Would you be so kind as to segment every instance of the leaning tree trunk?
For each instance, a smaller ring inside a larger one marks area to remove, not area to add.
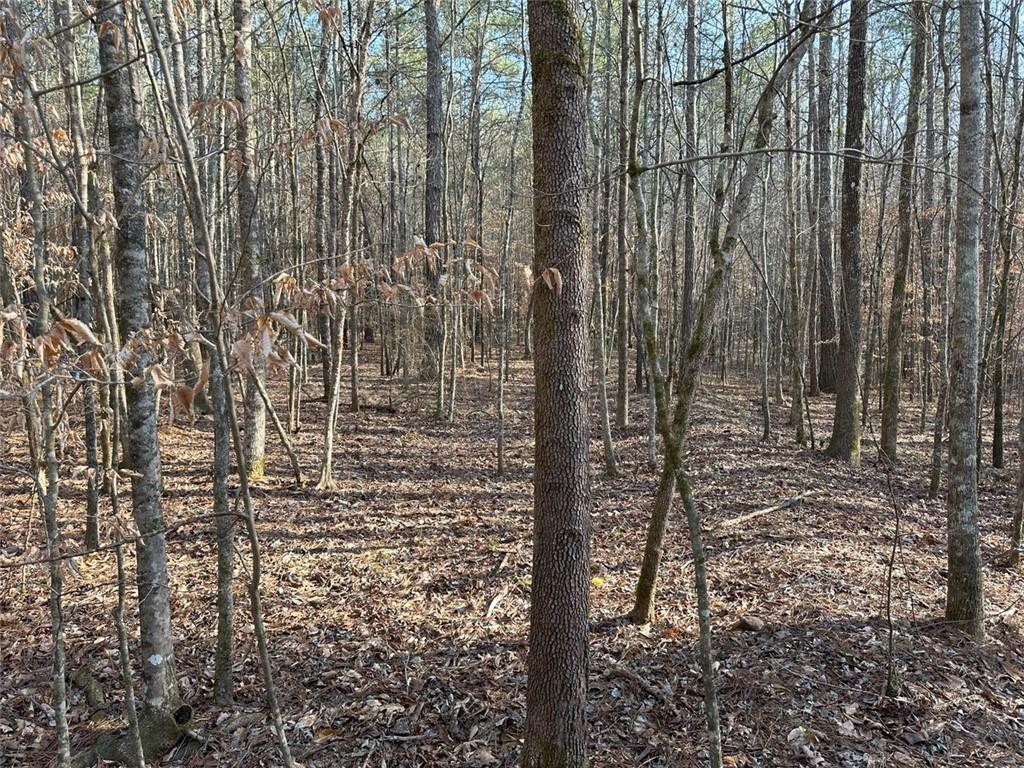
[[[588,686],[588,619],[590,572],[590,506],[587,309],[590,297],[590,272],[583,242],[585,227],[585,71],[577,2],[534,2],[528,4],[533,107],[534,195],[534,271],[538,278],[534,288],[535,358],[535,405],[534,539],[525,734],[521,765],[527,768],[583,768],[587,763],[586,732],[586,702]]]
[[[693,158],[696,154],[696,103],[697,87],[695,83],[696,73],[697,40],[696,35],[697,17],[696,0],[687,0],[687,20],[685,36],[686,54],[686,78],[689,84],[685,87],[684,104],[685,149],[689,161],[683,171],[684,201],[684,226],[683,245],[684,255],[682,305],[680,324],[681,349],[688,344],[693,318],[694,273],[696,258],[696,220],[695,209],[697,172]]]

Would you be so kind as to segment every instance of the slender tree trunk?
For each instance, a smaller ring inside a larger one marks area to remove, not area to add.
[[[817,207],[818,283],[819,300],[818,329],[819,348],[817,378],[819,391],[833,393],[836,387],[838,349],[837,340],[836,315],[833,292],[833,229],[831,155],[832,106],[832,38],[830,28],[833,16],[829,0],[822,0],[823,12],[820,19],[822,31],[819,35],[817,98],[816,112],[817,124],[816,146],[817,178],[816,201]]]
[[[950,154],[951,93],[952,89],[950,68],[945,49],[948,4],[943,4],[940,11],[936,50],[942,72],[942,93],[943,113],[942,144],[943,169],[942,242],[943,259],[941,277],[941,342],[939,346],[940,386],[933,426],[932,448],[929,477],[929,499],[937,499],[940,488],[943,452],[943,437],[946,431],[949,397],[949,331],[949,285],[952,215],[952,172]]]
[[[89,192],[91,169],[86,153],[86,134],[82,114],[82,98],[74,46],[74,32],[70,24],[73,12],[70,0],[55,0],[53,5],[55,21],[62,31],[58,38],[60,67],[70,127],[76,201],[87,209],[91,207]],[[85,544],[87,548],[99,547],[99,469],[97,451],[97,426],[96,389],[92,382],[84,381],[83,386],[83,434],[88,472],[86,478],[86,503]],[[73,226],[73,241],[77,252],[79,285],[76,301],[76,316],[89,327],[93,327],[95,319],[93,301],[94,281],[92,243],[92,234],[85,216],[80,211]]]
[[[797,444],[804,445],[806,441],[803,413],[804,387],[804,372],[806,360],[807,323],[803,308],[801,285],[799,263],[799,243],[796,188],[797,180],[796,162],[792,151],[785,154],[785,194],[789,312],[791,351],[791,374],[790,378],[791,400],[789,419]],[[787,83],[784,110],[787,142],[791,147],[794,142],[795,120],[792,83]]]
[[[628,98],[629,42],[628,34],[629,20],[628,0],[622,0],[622,10],[620,24],[619,55],[618,141],[620,172],[617,188],[616,240],[617,262],[617,328],[616,332],[617,350],[616,423],[620,430],[629,424],[628,353],[629,333],[628,256],[626,232],[628,178],[628,132],[626,127]]]
[[[768,273],[768,253],[769,249],[768,234],[768,189],[771,166],[769,165],[763,181],[762,194],[761,220],[760,224],[761,234],[760,252],[761,262],[760,270],[764,279],[763,284],[762,299],[759,309],[759,321],[760,357],[759,368],[761,395],[762,441],[768,441],[771,437],[771,416],[769,382],[770,344],[770,316]]]
[[[60,411],[59,390],[48,377],[43,377],[37,395],[27,387],[23,400],[32,474],[37,497],[42,510],[49,572],[48,599],[50,622],[52,699],[56,736],[55,755],[58,768],[71,768],[67,697],[65,639],[63,607],[64,564],[61,553],[61,538],[58,517],[59,485],[55,415]],[[51,302],[46,270],[48,260],[46,228],[40,184],[40,169],[34,152],[33,107],[33,89],[27,63],[13,59],[13,85],[21,100],[20,108],[16,111],[15,135],[21,146],[24,160],[21,182],[22,201],[29,209],[32,232],[31,247],[32,283],[35,293],[35,313],[29,333],[35,338],[49,332],[51,324]],[[11,50],[23,35],[12,10],[8,8],[4,19],[5,47]]]
[[[1015,567],[1019,565],[1021,559],[1022,537],[1022,529],[1024,529],[1024,409],[1022,409],[1018,424],[1017,446],[1018,450],[1018,463],[1016,479],[1016,494],[1011,524],[1010,545],[1010,564]]]
[[[140,131],[132,89],[131,71],[124,63],[126,51],[123,8],[118,5],[106,6],[97,16],[105,24],[98,39],[110,150],[114,209],[118,224],[116,235],[116,267],[120,279],[119,314],[121,340],[136,352],[126,371],[127,427],[124,439],[125,464],[132,470],[132,497],[134,520],[141,535],[136,544],[137,573],[144,710],[157,715],[172,713],[179,699],[175,670],[167,569],[165,529],[161,498],[162,488],[154,384],[147,370],[152,355],[140,339],[150,329],[152,312],[147,261],[145,222],[146,211],[142,198],[142,168],[140,148]]]
[[[883,404],[880,449],[889,462],[895,462],[897,457],[897,442],[903,360],[903,322],[906,306],[906,283],[909,264],[913,226],[912,207],[916,145],[919,126],[920,100],[923,81],[927,8],[923,0],[914,3],[912,31],[913,36],[908,107],[902,152],[898,198],[899,241],[897,247],[893,272],[893,289],[887,328],[885,364],[882,385]]]
[[[239,115],[236,124],[236,144],[240,164],[237,181],[239,240],[239,268],[243,277],[243,289],[262,311],[263,291],[259,288],[261,277],[261,235],[258,224],[258,200],[255,171],[255,144],[252,121],[253,105],[251,77],[251,39],[254,32],[250,0],[233,0],[234,46],[232,50],[234,58],[234,95],[239,107]],[[256,384],[250,380],[246,388],[245,411],[246,469],[251,479],[262,478],[265,472],[266,409]],[[266,379],[266,361],[264,355],[258,352],[253,357],[253,368],[249,378],[258,378],[264,387]]]
[[[611,203],[610,150],[610,117],[606,110],[603,121],[602,136],[598,137],[597,126],[588,96],[587,102],[591,139],[597,150],[593,176],[590,183],[594,186],[594,205],[593,226],[596,230],[594,239],[600,246],[591,248],[593,277],[593,352],[597,380],[598,412],[604,456],[605,473],[612,478],[619,476],[618,462],[611,430],[611,410],[608,402],[605,286],[610,250],[610,207]],[[593,63],[595,55],[598,18],[595,5],[595,16],[590,55],[588,93],[593,92]],[[606,48],[610,48],[611,4],[609,0],[605,15],[605,36]],[[610,79],[609,68],[606,63],[604,75],[605,97],[610,95]]]
[[[444,190],[443,111],[441,88],[443,73],[441,57],[438,16],[439,12],[439,0],[426,0],[424,4],[425,21],[426,81],[426,172],[424,192],[424,240],[428,246],[442,240],[442,211]],[[432,367],[439,381],[439,386],[443,386],[443,335],[442,321],[433,313],[428,313],[427,343],[433,358]],[[429,291],[440,304],[441,273],[442,269],[439,255],[436,261],[428,256],[425,268]]]
[[[688,345],[693,323],[694,272],[696,259],[696,215],[695,211],[697,170],[692,158],[696,155],[697,138],[696,125],[696,104],[697,87],[694,83],[696,76],[697,39],[696,35],[697,17],[696,0],[687,0],[687,18],[685,35],[686,57],[686,78],[690,85],[686,85],[684,97],[685,150],[689,161],[683,171],[684,199],[684,227],[683,242],[684,256],[681,331],[682,342],[679,349],[683,349]]]
[[[978,382],[978,268],[980,195],[983,103],[981,81],[980,3],[976,0],[961,0],[959,30],[961,57],[960,88],[960,123],[958,139],[957,196],[954,296],[951,324],[949,421],[950,439],[947,496],[948,534],[948,570],[945,617],[978,639],[984,635],[984,611],[977,489],[977,422],[976,399]]]

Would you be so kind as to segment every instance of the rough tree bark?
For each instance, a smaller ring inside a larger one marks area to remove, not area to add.
[[[818,326],[818,341],[819,349],[817,375],[817,384],[820,391],[828,393],[834,392],[836,387],[838,349],[837,344],[836,313],[833,290],[833,228],[831,155],[832,91],[832,38],[830,28],[833,16],[831,0],[822,0],[822,12],[819,18],[820,29],[818,59],[816,146],[817,182],[816,196],[817,210],[818,280],[819,303]]]
[[[137,344],[126,370],[127,423],[124,438],[124,462],[132,471],[132,496],[134,520],[141,535],[136,544],[137,578],[144,701],[144,714],[167,715],[176,708],[179,698],[175,671],[163,512],[161,500],[162,486],[154,385],[148,369],[152,357],[138,335],[150,329],[152,312],[147,258],[140,147],[140,129],[132,90],[131,69],[125,65],[126,52],[123,8],[119,4],[105,7],[97,16],[100,22],[99,55],[107,120],[114,207],[118,225],[116,232],[116,267],[120,279],[119,306],[120,337],[126,345]]]
[[[441,88],[443,73],[441,58],[438,15],[439,11],[439,0],[428,0],[424,3],[425,23],[426,78],[426,163],[424,197],[424,240],[428,246],[442,239],[442,210],[444,190],[443,111]],[[443,331],[436,314],[431,313],[427,333],[427,343],[433,357],[432,365],[439,379],[442,379],[442,341]],[[440,262],[434,263],[428,259],[425,269],[429,290],[440,301],[439,295],[441,271]]]
[[[588,637],[591,480],[588,457],[589,442],[587,308],[590,296],[590,273],[584,245],[585,119],[585,69],[577,0],[530,0],[528,7],[530,52],[532,71],[534,178],[534,270],[535,386],[534,552],[533,556],[525,737],[521,763],[524,768],[580,768],[587,764],[585,711],[588,685]]]
[[[947,514],[948,570],[945,617],[978,639],[984,635],[982,564],[980,546],[977,477],[977,415],[975,402],[978,384],[978,273],[979,229],[983,106],[981,80],[980,3],[976,0],[963,0],[960,5],[960,119],[957,162],[957,203],[955,265],[949,360],[949,453],[947,487]]]
[[[831,439],[827,451],[829,455],[857,464],[860,459],[860,389],[861,283],[861,212],[860,208],[864,121],[866,101],[866,88],[868,12],[866,0],[855,0],[851,5],[845,145],[841,194],[842,218],[840,234],[840,251],[842,275],[842,296],[839,316],[840,326],[839,354],[837,363],[836,402]]]

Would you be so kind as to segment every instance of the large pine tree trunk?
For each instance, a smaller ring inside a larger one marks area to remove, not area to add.
[[[587,764],[585,713],[588,683],[588,620],[590,573],[590,504],[587,311],[590,295],[590,273],[583,240],[585,229],[584,191],[585,171],[585,66],[576,0],[560,3],[533,1],[528,5],[533,107],[534,195],[534,273],[539,276],[546,270],[558,270],[561,279],[550,289],[542,279],[536,283],[534,301],[535,355],[535,407],[534,544],[525,738],[521,764],[530,768],[579,768]]]

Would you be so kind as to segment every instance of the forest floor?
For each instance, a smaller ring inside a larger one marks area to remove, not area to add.
[[[757,391],[747,383],[707,379],[701,392],[687,460],[704,519],[727,765],[740,766],[1024,766],[1024,657],[1021,574],[997,565],[1006,552],[1014,471],[985,469],[981,479],[988,639],[977,645],[943,623],[945,516],[943,503],[926,500],[930,430],[918,431],[915,404],[901,435],[902,462],[890,479],[901,516],[900,543],[893,568],[891,611],[900,696],[880,701],[887,665],[886,584],[896,516],[886,477],[866,429],[864,465],[856,470],[794,444],[781,405],[772,411],[777,439],[762,443]],[[254,499],[264,554],[263,603],[280,702],[294,753],[307,767],[514,766],[523,727],[531,526],[532,417],[530,364],[517,361],[508,393],[508,474],[495,477],[495,379],[488,368],[459,379],[457,419],[452,425],[433,417],[431,388],[382,380],[371,362],[363,367],[365,408],[339,418],[334,493],[293,488],[284,453],[268,427],[269,477],[255,485]],[[594,768],[698,766],[707,750],[695,653],[696,625],[686,521],[674,511],[661,573],[657,622],[644,628],[614,622],[631,604],[656,476],[646,465],[646,401],[634,396],[631,427],[616,433],[625,478],[610,481],[601,474],[599,434],[595,434],[590,736]],[[193,728],[208,741],[198,753],[168,757],[171,764],[248,767],[279,765],[263,701],[243,581],[237,580],[237,708],[225,710],[212,703],[211,684],[215,619],[215,542],[209,517],[212,426],[206,416],[195,425],[161,426],[177,663],[182,695],[197,711]],[[10,567],[42,552],[39,514],[25,479],[5,472],[0,475],[0,766],[51,765],[50,650],[45,566]],[[116,719],[121,699],[112,609],[117,593],[110,551],[77,557],[67,573],[65,608],[69,670],[85,669],[105,687],[109,710]],[[307,399],[295,443],[305,474],[316,477],[324,403]],[[61,514],[69,551],[80,550],[85,491],[79,478],[64,484]],[[70,688],[73,750],[84,749],[97,734],[81,689]],[[818,441],[829,434],[831,402],[823,396],[812,404]],[[810,491],[800,504],[730,524],[731,520]],[[9,434],[5,462],[25,462],[18,434]],[[67,443],[64,473],[83,462],[80,445]],[[283,410],[284,390],[278,381],[272,393]]]

